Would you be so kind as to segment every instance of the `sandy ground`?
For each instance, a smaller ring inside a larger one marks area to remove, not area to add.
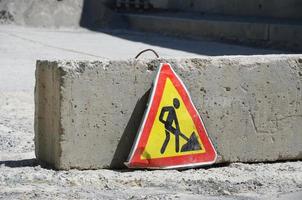
[[[246,164],[238,163],[210,168],[180,171],[171,170],[141,171],[90,170],[86,171],[73,170],[69,171],[56,171],[41,167],[35,159],[33,137],[34,139],[33,122],[34,105],[33,98],[35,61],[39,59],[83,59],[87,60],[106,59],[127,59],[132,58],[141,50],[147,48],[153,48],[164,57],[196,57],[208,55],[231,55],[278,54],[284,52],[246,47],[203,41],[184,40],[156,35],[125,31],[106,31],[94,32],[83,29],[42,29],[3,25],[0,28],[0,185],[0,199],[7,199],[103,199],[207,199],[211,200],[228,199],[302,199],[302,161],[297,162]],[[146,54],[147,57],[153,57],[153,54]]]

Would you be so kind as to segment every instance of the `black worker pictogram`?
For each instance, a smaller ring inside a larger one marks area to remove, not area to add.
[[[184,134],[181,132],[180,128],[180,124],[177,117],[176,110],[180,107],[180,103],[179,99],[175,98],[173,100],[173,106],[168,106],[162,107],[161,112],[159,117],[159,121],[164,124],[165,130],[165,139],[160,150],[161,154],[165,153],[166,148],[169,143],[171,134],[173,134],[175,138],[175,152],[177,152],[177,154],[180,150],[181,152],[192,151],[201,150],[201,145],[200,145],[195,132],[192,132],[190,138],[189,138]],[[179,150],[180,142],[180,138],[181,138],[187,141],[186,142]],[[168,112],[166,119],[164,119],[165,113]]]

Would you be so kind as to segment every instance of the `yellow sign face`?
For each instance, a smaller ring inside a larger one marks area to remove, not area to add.
[[[152,126],[150,134],[143,152],[140,158],[142,160],[158,158],[162,158],[179,156],[205,153],[205,149],[200,138],[196,127],[191,116],[188,111],[182,98],[173,84],[171,80],[167,77],[165,84],[162,97],[160,103],[153,126]]]

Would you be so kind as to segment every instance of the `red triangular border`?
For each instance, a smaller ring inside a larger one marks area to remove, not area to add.
[[[158,169],[174,168],[193,167],[212,164],[216,161],[217,154],[208,136],[204,125],[201,118],[198,113],[185,86],[181,80],[174,71],[172,67],[168,63],[164,63],[159,67],[157,75],[154,83],[147,110],[146,110],[140,129],[129,156],[128,162],[124,163],[130,168],[151,168]],[[204,153],[188,155],[183,155],[171,157],[159,158],[143,160],[140,159],[142,153],[147,143],[149,135],[151,130],[159,107],[163,92],[165,84],[167,78],[170,79],[182,98],[183,101],[194,122],[198,132],[200,138],[202,142],[206,152]]]

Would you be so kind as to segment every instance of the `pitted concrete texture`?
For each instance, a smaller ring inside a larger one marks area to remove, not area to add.
[[[160,62],[159,60],[129,60],[125,61],[38,61],[36,71],[35,110],[35,135],[36,155],[39,160],[47,162],[59,169],[77,168],[81,169],[104,168],[120,168],[124,167],[123,163],[127,158],[144,112],[152,82]],[[230,162],[254,162],[302,159],[302,82],[302,55],[288,56],[284,55],[272,56],[208,57],[196,59],[188,59],[168,60],[185,83],[202,118],[218,154],[217,163]]]

